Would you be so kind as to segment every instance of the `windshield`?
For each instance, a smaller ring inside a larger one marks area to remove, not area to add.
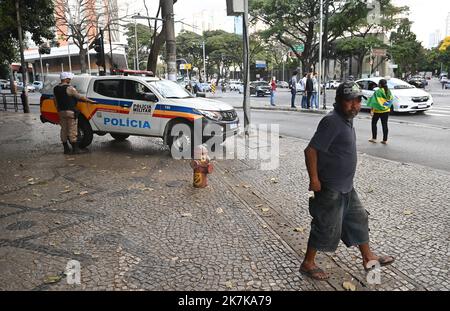
[[[176,83],[172,81],[166,80],[161,80],[159,81],[147,81],[150,85],[154,86],[158,91],[164,98],[173,99],[178,99],[194,97],[191,94],[182,87]]]
[[[413,86],[408,83],[401,80],[399,79],[393,78],[388,80],[388,85],[389,89],[411,89],[415,87]]]

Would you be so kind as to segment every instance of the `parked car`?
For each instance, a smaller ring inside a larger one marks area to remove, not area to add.
[[[340,81],[336,80],[331,80],[329,81],[325,84],[325,87],[328,89],[337,89],[341,83]]]
[[[35,92],[36,89],[35,88],[32,84],[27,84],[27,91],[30,92]],[[23,87],[23,82],[17,82],[17,91],[23,91],[24,85]]]
[[[271,88],[268,82],[266,81],[255,81],[250,83],[250,95],[255,95],[258,97],[262,96],[263,97],[267,95],[270,95],[271,91]]]
[[[243,83],[242,82],[238,80],[231,80],[230,79],[229,84],[230,91],[237,91],[239,89],[239,85]]]
[[[289,83],[285,81],[278,81],[276,84],[277,87],[280,88],[289,88]]]
[[[5,89],[7,88],[6,85],[8,84],[8,80],[2,79],[0,79],[0,87],[1,89]]]
[[[394,97],[393,104],[391,110],[394,112],[422,112],[431,109],[433,105],[433,97],[427,92],[399,79],[393,78],[385,78],[388,83],[388,87],[391,91]],[[362,90],[363,94],[368,98],[370,98],[378,88],[379,81],[384,78],[378,77],[374,77],[372,78],[367,78],[356,81]],[[367,100],[363,100],[362,105],[362,109],[370,109],[367,105]]]
[[[427,80],[424,77],[420,76],[413,76],[407,80],[408,83],[418,88],[425,88],[428,84]]]
[[[43,87],[43,82],[41,81],[34,81],[32,84],[34,87],[36,91],[40,91]]]
[[[192,148],[192,132],[186,129],[194,128],[194,120],[199,120],[204,129],[207,125],[219,126],[223,130],[220,134],[225,139],[237,134],[239,130],[239,118],[234,108],[226,103],[214,100],[195,97],[178,84],[172,81],[151,77],[123,76],[75,76],[71,83],[81,94],[93,99],[95,103],[78,101],[77,106],[80,112],[78,119],[79,141],[80,147],[84,148],[91,144],[94,134],[102,136],[108,133],[116,140],[126,140],[130,135],[156,137],[162,138],[164,142],[175,150],[183,152]],[[53,89],[55,84],[59,79],[59,75],[48,75],[43,89],[40,102],[41,121],[55,124],[59,124],[59,117],[53,98]],[[202,130],[203,141],[210,139],[211,135]]]
[[[205,82],[197,82],[197,85],[199,92],[211,92],[211,88],[210,84],[209,84]]]
[[[445,90],[446,89],[450,89],[450,80],[447,80],[444,85]]]

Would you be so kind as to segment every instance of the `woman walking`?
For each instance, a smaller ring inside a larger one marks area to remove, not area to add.
[[[374,95],[368,100],[367,106],[371,107],[372,123],[372,139],[369,139],[369,142],[376,143],[377,141],[377,126],[378,120],[381,120],[383,133],[383,139],[381,143],[387,144],[388,138],[388,119],[389,115],[393,102],[393,96],[387,85],[387,80],[381,79],[379,82],[379,89],[375,91]]]

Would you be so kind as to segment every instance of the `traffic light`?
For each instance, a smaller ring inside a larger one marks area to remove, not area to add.
[[[103,34],[103,30],[100,29],[100,34],[96,38],[94,41],[94,49],[96,52],[96,56],[95,54],[96,60],[96,62],[97,66],[102,67],[103,67],[103,73],[106,69],[104,47]]]

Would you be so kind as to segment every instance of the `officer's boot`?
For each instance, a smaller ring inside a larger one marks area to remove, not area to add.
[[[66,141],[65,143],[63,143],[64,150],[64,154],[70,154],[71,152],[71,150],[69,145]]]
[[[80,149],[79,147],[79,143],[77,142],[73,143],[71,143],[72,147],[72,154],[80,154],[85,153],[88,151],[85,149]]]

